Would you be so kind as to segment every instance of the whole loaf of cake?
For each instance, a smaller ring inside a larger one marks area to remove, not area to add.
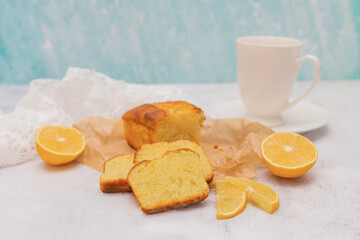
[[[123,115],[123,121],[125,132],[125,137],[129,145],[137,149],[141,147],[144,144],[159,142],[171,142],[182,139],[195,141],[200,144],[201,142],[201,136],[200,132],[202,124],[205,119],[203,111],[199,108],[185,101],[176,101],[172,102],[165,102],[150,104],[145,104],[130,110]]]

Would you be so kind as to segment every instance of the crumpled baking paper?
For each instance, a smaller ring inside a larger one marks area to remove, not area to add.
[[[206,119],[202,128],[202,146],[210,160],[215,174],[214,179],[221,179],[227,176],[231,176],[251,178],[256,177],[256,164],[262,163],[260,148],[261,141],[267,136],[273,132],[271,129],[257,122],[245,119]],[[78,159],[79,162],[101,172],[103,171],[103,165],[105,161],[120,154],[124,154],[133,153],[135,150],[128,145],[125,139],[123,124],[121,119],[107,119],[99,117],[85,117],[73,125],[84,134],[87,144],[85,151]]]
[[[20,101],[13,112],[8,114],[0,114],[0,167],[4,167],[35,159],[38,157],[35,149],[35,134],[38,129],[45,125],[57,125],[70,126],[74,123],[87,116],[101,116],[107,118],[121,118],[123,113],[132,108],[147,102],[155,102],[184,99],[185,97],[181,90],[173,86],[150,85],[130,84],[120,80],[115,80],[105,75],[89,69],[73,68],[69,68],[65,76],[62,80],[49,79],[39,79],[31,81],[29,90],[25,97]]]
[[[256,178],[256,165],[263,163],[260,150],[261,141],[267,136],[273,132],[271,128],[265,126],[257,122],[246,119],[206,119],[202,128],[202,146],[210,160],[215,174],[214,179],[222,179],[226,176],[253,178]]]

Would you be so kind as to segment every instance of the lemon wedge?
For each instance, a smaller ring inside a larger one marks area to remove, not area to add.
[[[226,181],[228,181],[234,185],[241,189],[246,189],[248,201],[269,213],[272,213],[278,209],[280,199],[278,193],[269,187],[256,181],[240,177],[239,178],[235,177],[226,177]]]
[[[245,189],[239,188],[241,187],[236,186],[230,182],[225,180],[218,180],[215,182],[216,196],[216,207],[217,211],[216,218],[219,219],[224,219],[231,218],[237,215],[243,211],[246,205],[246,194]]]

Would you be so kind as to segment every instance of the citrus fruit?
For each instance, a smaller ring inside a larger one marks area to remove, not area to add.
[[[231,218],[237,215],[243,211],[246,205],[246,194],[245,189],[240,188],[225,180],[219,180],[215,182],[216,196],[216,207],[217,211],[216,218],[221,219]]]
[[[77,130],[73,128],[61,126],[44,126],[38,130],[36,134],[36,149],[41,159],[48,163],[52,165],[60,165],[68,163],[76,159],[84,150],[86,145],[84,136]]]
[[[247,191],[247,197],[249,202],[254,204],[254,205],[259,207],[269,213],[272,213],[278,209],[279,205],[279,195],[274,190],[267,186],[256,181],[240,177],[226,177],[226,180],[236,186],[243,189],[245,188]]]
[[[318,152],[316,147],[311,141],[304,137],[300,135],[295,133],[285,132],[278,132],[270,135],[262,141],[261,146],[261,152],[266,166],[270,172],[277,176],[285,178],[294,178],[298,177],[302,175],[312,168],[316,162],[318,157]]]

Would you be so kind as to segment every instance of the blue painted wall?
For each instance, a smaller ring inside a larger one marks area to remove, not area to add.
[[[236,51],[235,40],[238,36],[253,35],[280,35],[298,38],[304,41],[303,54],[312,53],[318,55],[323,64],[322,79],[360,79],[360,0],[283,0],[279,1],[259,0],[227,1],[203,0],[174,0],[142,1],[128,0],[116,1],[54,0],[50,1],[34,0],[0,0],[0,83],[26,83],[35,78],[61,78],[69,66],[88,67],[104,73],[114,78],[140,83],[201,82],[236,82]],[[302,70],[299,79],[312,79],[313,69],[309,62]]]

